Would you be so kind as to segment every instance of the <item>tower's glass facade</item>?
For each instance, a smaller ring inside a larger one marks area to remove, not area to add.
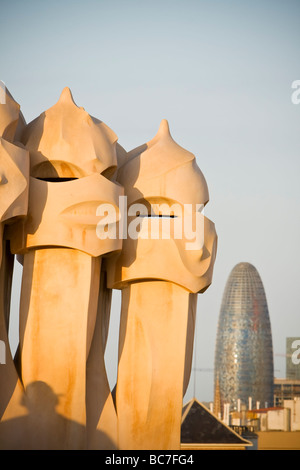
[[[248,407],[250,397],[253,409],[260,401],[260,407],[273,406],[273,354],[271,328],[265,292],[261,279],[255,267],[248,263],[244,262],[236,265],[230,273],[223,296],[218,325],[215,355],[215,388],[218,383],[221,404],[230,403],[232,409],[237,409],[239,400]]]

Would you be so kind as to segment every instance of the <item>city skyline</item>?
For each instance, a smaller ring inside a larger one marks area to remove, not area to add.
[[[298,183],[300,166],[300,144],[299,140],[300,104],[292,100],[295,90],[292,86],[300,77],[298,57],[300,4],[296,1],[213,2],[205,1],[103,1],[99,0],[51,2],[4,0],[0,3],[3,22],[0,33],[1,61],[1,78],[19,105],[28,123],[56,102],[65,86],[69,86],[78,106],[82,106],[92,115],[104,121],[118,136],[118,142],[128,151],[150,140],[157,132],[161,119],[168,119],[173,139],[194,154],[208,184],[210,200],[205,209],[205,215],[215,222],[219,243],[212,285],[198,299],[196,343],[194,370],[185,402],[195,394],[202,401],[213,400],[214,349],[218,319],[225,282],[233,266],[240,262],[250,262],[256,267],[264,283],[272,328],[275,377],[285,376],[285,337],[300,336],[298,280],[300,276],[299,249],[300,222],[299,215],[300,188]],[[14,282],[10,338],[15,349],[17,343],[17,292],[20,285],[20,266],[18,266]],[[117,338],[116,334],[108,346],[106,358],[110,368],[110,380],[113,385],[116,372]],[[117,326],[121,293],[115,291],[113,303],[112,324]]]

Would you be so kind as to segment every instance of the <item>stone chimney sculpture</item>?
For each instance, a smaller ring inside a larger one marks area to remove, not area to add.
[[[30,410],[40,410],[40,413],[30,413],[28,420],[33,419],[30,429],[48,429],[44,436],[41,432],[27,445],[39,447],[60,447],[70,449],[81,449],[86,447],[87,414],[86,409],[86,367],[97,316],[102,255],[121,248],[121,243],[118,239],[104,241],[97,238],[96,227],[100,223],[95,211],[101,203],[111,203],[118,210],[118,199],[123,189],[106,178],[103,174],[109,174],[117,165],[116,146],[117,137],[104,123],[92,117],[82,108],[78,108],[73,100],[69,89],[65,87],[57,104],[26,126],[21,139],[30,153],[30,186],[27,218],[10,227],[11,252],[23,257],[23,275],[20,304],[20,345],[21,379],[26,391],[28,386],[32,392],[30,398]],[[49,398],[52,404],[53,395],[58,397],[55,413],[53,407],[44,402],[42,407],[40,394],[33,389],[44,383],[50,389]],[[109,402],[109,388],[102,390]],[[111,399],[110,406],[114,414],[113,404]],[[109,425],[112,429],[114,415]],[[59,414],[64,420],[56,419]]]
[[[214,224],[200,212],[209,199],[207,185],[203,175],[196,163],[194,155],[180,147],[171,137],[167,121],[163,120],[156,136],[149,142],[129,152],[127,160],[119,170],[117,180],[124,188],[128,206],[128,232],[139,225],[139,234],[130,233],[123,241],[123,250],[108,260],[108,284],[110,288],[122,289],[122,308],[120,326],[118,375],[116,390],[116,403],[118,419],[118,441],[120,449],[179,449],[182,402],[190,376],[197,298],[197,292],[203,292],[211,283],[217,241]]]
[[[205,291],[212,281],[217,242],[214,224],[204,216],[203,209],[209,198],[207,184],[193,154],[179,146],[171,136],[167,121],[163,120],[156,136],[149,142],[127,153],[117,141],[117,136],[108,126],[76,105],[69,88],[65,88],[56,104],[27,125],[19,107],[7,91],[6,103],[0,106],[0,333],[6,352],[6,363],[0,365],[0,449],[144,449],[179,450],[182,401],[190,378],[197,299],[197,293]],[[119,336],[118,371],[115,392],[110,390],[104,357],[110,322],[112,289],[122,290],[120,326]],[[14,257],[23,265],[19,318],[19,347],[13,360],[8,339],[9,311]]]
[[[23,387],[17,372],[10,349],[8,338],[8,329],[10,314],[10,297],[14,262],[14,258],[9,249],[9,243],[7,237],[7,230],[13,222],[27,215],[28,199],[29,165],[29,153],[19,141],[20,134],[25,126],[25,121],[18,104],[5,87],[3,101],[0,105],[0,239],[0,340],[4,343],[5,357],[5,363],[0,365],[0,418],[11,419],[17,414],[24,414],[20,402],[23,392]]]

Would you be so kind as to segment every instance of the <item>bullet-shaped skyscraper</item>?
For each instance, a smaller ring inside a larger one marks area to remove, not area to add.
[[[229,403],[231,410],[238,409],[240,403],[248,406],[251,402],[254,409],[259,401],[260,407],[273,406],[273,386],[274,378],[272,341],[271,328],[266,297],[262,281],[258,272],[254,266],[247,262],[243,262],[236,265],[232,270],[227,281],[224,292],[219,317],[215,355],[215,396],[222,408],[225,403]]]

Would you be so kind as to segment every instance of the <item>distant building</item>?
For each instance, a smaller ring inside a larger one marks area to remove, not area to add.
[[[264,288],[260,277],[255,267],[249,263],[243,262],[236,265],[231,272],[224,291],[219,317],[215,355],[215,397],[221,402],[215,404],[215,408],[224,410],[224,404],[229,404],[230,411],[236,410],[240,411],[242,405],[257,407],[269,407],[273,405],[273,380],[274,375],[273,362],[273,354],[271,328],[267,303]]]
[[[274,407],[270,408],[247,411],[247,424],[260,431],[300,431],[300,397],[288,400],[284,400],[281,407]]]
[[[294,380],[300,380],[300,337],[287,337],[286,340],[286,378]]]
[[[300,380],[284,378],[274,378],[274,406],[283,406],[285,400],[292,400],[296,398],[300,399]]]
[[[247,422],[253,426],[256,431],[290,431],[290,411],[288,408],[280,407],[268,407],[270,408],[255,409],[247,412]]]

